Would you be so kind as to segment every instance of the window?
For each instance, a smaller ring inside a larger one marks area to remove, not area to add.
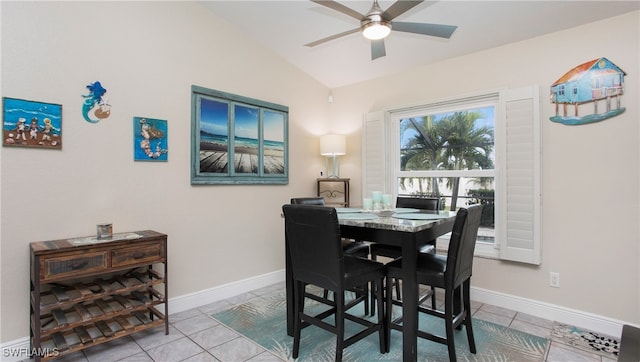
[[[397,137],[399,144],[391,150],[392,160],[391,165],[394,171],[394,189],[397,195],[436,197],[440,199],[441,210],[453,210],[473,204],[481,203],[485,204],[476,247],[479,254],[496,258],[499,252],[495,247],[495,214],[494,210],[495,178],[495,113],[498,102],[497,94],[491,94],[486,96],[467,100],[448,102],[444,104],[426,105],[408,111],[392,112],[390,121],[393,137]],[[443,238],[448,241],[448,235]],[[447,244],[440,242],[439,246]]]
[[[540,168],[539,91],[537,87],[479,94],[463,98],[432,102],[412,107],[375,112],[367,115],[363,131],[363,195],[375,189],[400,195],[438,196],[446,209],[455,209],[477,203],[485,204],[476,250],[476,255],[540,264]]]

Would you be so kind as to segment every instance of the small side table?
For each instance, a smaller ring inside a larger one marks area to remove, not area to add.
[[[317,178],[317,196],[325,198],[325,203],[330,206],[343,207],[349,207],[350,203],[349,198],[349,178]]]

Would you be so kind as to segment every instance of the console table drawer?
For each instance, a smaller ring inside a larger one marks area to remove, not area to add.
[[[112,252],[112,266],[116,268],[119,267],[138,264],[147,264],[162,261],[164,256],[161,243],[152,243],[144,245],[138,245],[134,247],[130,247],[115,249]]]
[[[91,273],[103,271],[108,269],[108,253],[105,251],[99,251],[97,252],[85,253],[74,255],[67,255],[58,257],[42,258],[42,279],[45,280],[52,278],[81,275],[85,273]]]

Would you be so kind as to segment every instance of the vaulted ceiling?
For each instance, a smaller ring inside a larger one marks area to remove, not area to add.
[[[216,1],[203,1],[206,7],[235,26],[239,31],[298,67],[331,89],[391,74],[406,69],[502,45],[527,39],[634,11],[640,9],[640,1],[460,1],[448,0],[436,2],[425,1],[395,19],[397,21],[457,25],[457,29],[449,39],[393,31],[385,40],[386,56],[371,61],[370,41],[357,32],[314,47],[305,47],[310,42],[359,27],[358,20],[313,2],[302,0],[274,1],[267,0],[253,1]],[[373,4],[373,0],[361,1],[337,0],[342,4],[365,15]],[[379,0],[381,9],[388,9],[395,1]]]

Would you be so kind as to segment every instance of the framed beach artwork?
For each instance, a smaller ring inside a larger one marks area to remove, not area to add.
[[[192,85],[192,147],[191,184],[288,184],[288,107],[276,104]]]
[[[62,105],[49,103],[4,97],[3,100],[3,146],[10,146],[27,147],[49,149],[62,149]]]
[[[167,121],[163,120],[146,117],[133,117],[133,124],[134,146],[134,161],[168,161],[168,134]]]

